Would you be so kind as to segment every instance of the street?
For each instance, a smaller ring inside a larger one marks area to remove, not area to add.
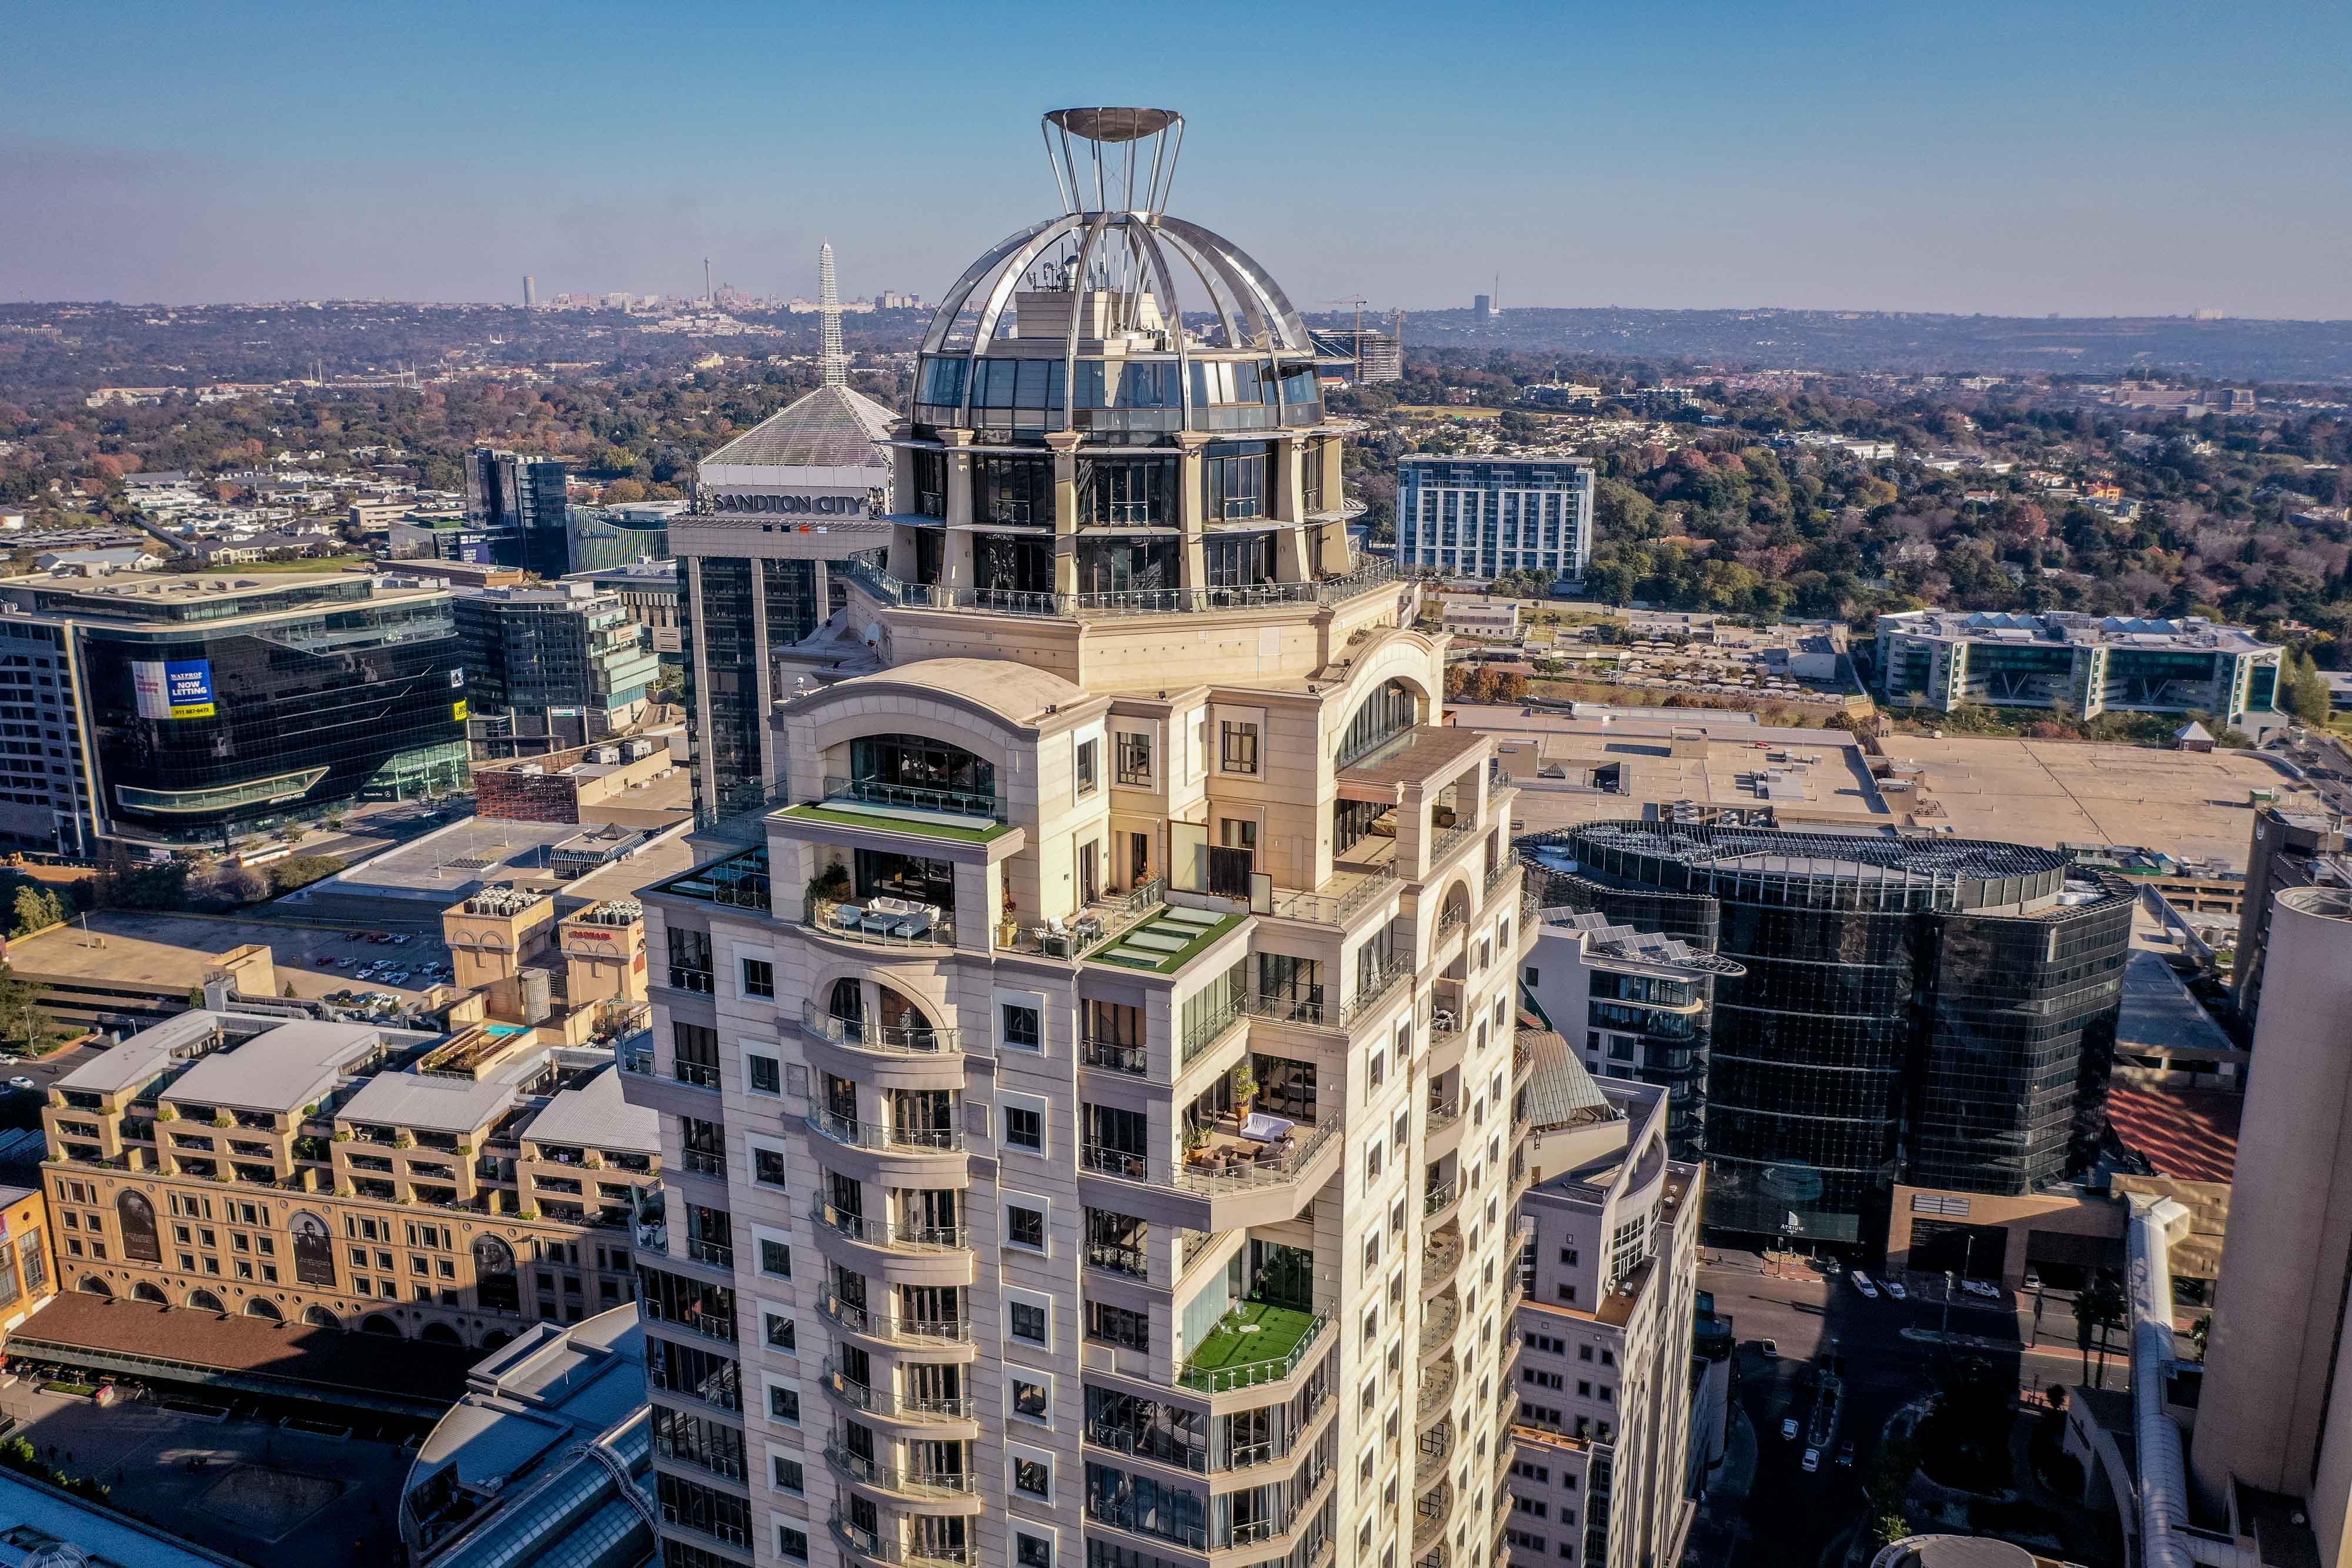
[[[1784,1278],[1754,1254],[1725,1252],[1700,1271],[1699,1288],[1713,1293],[1716,1312],[1731,1317],[1738,1347],[1737,1403],[1753,1429],[1757,1458],[1745,1521],[1725,1568],[1820,1568],[1831,1549],[1862,1517],[1865,1479],[1887,1424],[1899,1409],[1931,1394],[1947,1307],[1939,1276],[1906,1280],[1910,1300],[1898,1302],[1880,1285],[1879,1300],[1866,1300],[1848,1277],[1823,1278],[1801,1259],[1789,1261]],[[1982,1355],[2019,1376],[2023,1393],[2082,1380],[2070,1301],[2045,1293],[2037,1345],[2021,1343],[2034,1322],[2034,1301],[1989,1301],[1958,1291],[1949,1303],[1949,1332],[1965,1354]],[[1821,1372],[1832,1347],[1843,1364],[1842,1406],[1812,1474],[1801,1468]],[[2108,1356],[2105,1386],[2117,1392],[2128,1387],[2127,1355],[2119,1344]],[[1836,1452],[1850,1438],[1856,1448],[1852,1467],[1837,1464]],[[1795,1439],[1781,1437],[1783,1419],[1799,1423]],[[1762,1353],[1763,1341],[1775,1343],[1777,1359]]]

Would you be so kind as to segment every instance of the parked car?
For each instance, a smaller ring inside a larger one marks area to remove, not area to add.
[[[28,1076],[19,1075],[8,1079],[8,1086],[13,1090],[23,1092],[36,1091],[38,1087],[35,1080]]]
[[[413,938],[408,935],[403,934],[393,936],[392,940],[394,945],[406,946]]]
[[[1867,1300],[1878,1300],[1879,1291],[1864,1271],[1855,1270],[1850,1276],[1853,1284]]]
[[[1836,1455],[1836,1461],[1839,1465],[1850,1468],[1854,1464],[1855,1453],[1855,1444],[1853,1439],[1849,1437],[1841,1444]]]
[[[1798,1437],[1799,1424],[1793,1416],[1784,1416],[1780,1433],[1784,1440],[1793,1440]]]
[[[1969,1293],[1988,1299],[1998,1300],[2000,1293],[1999,1288],[1988,1282],[1975,1280],[1961,1280],[1960,1288]]]
[[[1897,1301],[1907,1301],[1907,1290],[1901,1282],[1890,1279],[1885,1283],[1885,1288],[1888,1294]]]
[[[1801,1461],[1801,1468],[1804,1472],[1809,1474],[1817,1472],[1820,1467],[1821,1458],[1818,1448],[1808,1447],[1804,1451]]]
[[[1771,1339],[1764,1339],[1758,1342],[1758,1347],[1760,1356],[1769,1361],[1777,1361],[1780,1357],[1780,1352],[1776,1341]]]

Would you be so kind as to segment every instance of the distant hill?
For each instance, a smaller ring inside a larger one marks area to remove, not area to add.
[[[1868,312],[1527,308],[1508,309],[1482,323],[1467,309],[1407,314],[1405,334],[1408,348],[1490,349],[1685,359],[1730,367],[1946,373],[2053,372],[2099,375],[2158,369],[2218,379],[2277,382],[2352,382],[2352,322],[2173,318],[2030,318]]]

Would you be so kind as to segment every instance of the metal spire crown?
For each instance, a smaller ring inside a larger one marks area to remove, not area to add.
[[[819,300],[821,322],[821,369],[824,386],[846,386],[846,361],[843,340],[840,304],[833,248],[828,242],[822,244],[820,256]]]

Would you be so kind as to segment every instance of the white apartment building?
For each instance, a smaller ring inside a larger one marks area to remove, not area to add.
[[[1503,1550],[1521,1117],[1515,977],[1530,926],[1507,839],[1514,791],[1489,784],[1490,739],[1442,725],[1444,640],[1412,631],[1417,590],[1349,559],[1339,497],[1340,423],[1323,415],[1308,336],[1279,290],[1231,244],[1161,213],[1154,142],[1181,121],[1160,110],[1076,110],[1047,117],[1069,210],[1006,241],[950,291],[926,341],[912,415],[890,440],[899,497],[885,559],[849,561],[833,668],[762,713],[785,803],[716,823],[698,841],[715,858],[646,893],[656,1050],[631,1071],[631,1098],[659,1112],[669,1183],[643,1292],[664,1560],[668,1568],[784,1563],[1093,1568],[1490,1568]],[[1171,278],[1206,275],[1216,327],[1184,328]],[[725,636],[698,601],[691,637]]]
[[[1562,580],[1580,580],[1591,555],[1595,476],[1591,462],[1583,458],[1412,455],[1399,459],[1397,513],[1398,559],[1408,566],[1486,580],[1511,571],[1547,571]]]
[[[1532,1237],[1524,1265],[1529,1282],[1516,1316],[1521,1344],[1517,1378],[1509,1556],[1514,1568],[1669,1568],[1678,1561],[1696,1504],[1689,1468],[1693,1395],[1691,1370],[1704,1167],[1669,1158],[1665,1091],[1626,1080],[1592,1078],[1553,1037],[1543,1037],[1527,1099],[1535,1127],[1525,1154],[1538,1179],[1521,1204]]]

